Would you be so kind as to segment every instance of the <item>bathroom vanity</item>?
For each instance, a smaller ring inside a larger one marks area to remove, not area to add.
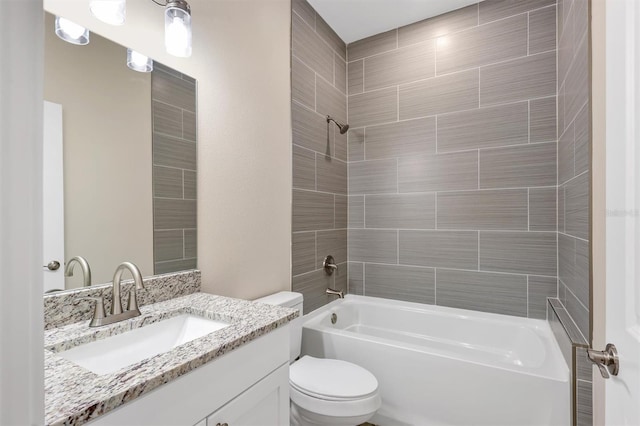
[[[96,425],[161,425],[166,424],[197,425],[251,424],[286,425],[289,421],[288,365],[289,361],[289,321],[299,315],[294,310],[202,293],[188,295],[141,307],[142,316],[103,327],[89,328],[87,320],[47,330],[45,334],[45,423],[49,425],[77,425],[89,422]],[[216,330],[208,332],[207,326],[214,326]],[[185,325],[184,318],[195,322]],[[126,366],[127,357],[134,361]],[[152,351],[145,358],[144,351]]]

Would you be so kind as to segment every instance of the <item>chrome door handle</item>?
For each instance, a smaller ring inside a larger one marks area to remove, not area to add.
[[[619,358],[617,350],[614,344],[608,343],[604,351],[597,351],[592,349],[588,349],[587,352],[588,357],[593,363],[597,365],[603,378],[608,379],[610,375],[617,376],[619,372]]]
[[[49,264],[42,266],[44,267],[51,271],[55,271],[59,269],[61,265],[59,261],[55,260],[53,260],[48,263]]]

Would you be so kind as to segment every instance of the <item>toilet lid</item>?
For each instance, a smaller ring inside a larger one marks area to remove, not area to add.
[[[333,359],[321,359],[308,356],[304,356],[290,366],[290,384],[303,393],[327,399],[353,399],[365,397],[377,391],[378,383],[374,375],[367,370],[357,365],[345,361]]]

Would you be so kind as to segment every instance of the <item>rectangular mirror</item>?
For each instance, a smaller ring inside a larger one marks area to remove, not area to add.
[[[93,33],[87,45],[73,45],[58,38],[54,31],[55,16],[45,13],[45,65],[44,88],[45,109],[44,180],[44,268],[45,292],[80,287],[84,285],[81,264],[74,264],[73,277],[65,277],[65,263],[76,256],[82,256],[91,267],[91,284],[109,283],[118,264],[128,260],[137,265],[144,276],[197,268],[196,229],[196,117],[196,80],[156,62],[151,73],[136,72],[127,66],[127,48]]]

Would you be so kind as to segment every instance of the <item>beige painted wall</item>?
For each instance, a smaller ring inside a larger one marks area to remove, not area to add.
[[[163,9],[148,0],[131,0],[127,2],[127,23],[121,27],[111,27],[90,16],[85,2],[72,2],[61,0],[46,0],[45,9],[65,16],[121,44],[127,45],[198,80],[198,266],[202,273],[204,291],[234,297],[253,298],[290,288],[291,218],[291,192],[290,43],[290,0],[190,0],[193,19],[193,56],[187,59],[175,58],[165,53],[163,43]]]
[[[44,99],[63,105],[65,244],[65,260],[77,255],[85,256],[91,267],[94,284],[110,282],[117,265],[126,260],[136,264],[144,275],[153,275],[152,167],[151,150],[151,74],[134,72],[126,67],[126,48],[94,34],[87,46],[76,46],[61,40],[54,34],[54,16],[45,13],[45,54]],[[66,279],[66,288],[82,287],[82,276],[77,265],[74,276]]]

